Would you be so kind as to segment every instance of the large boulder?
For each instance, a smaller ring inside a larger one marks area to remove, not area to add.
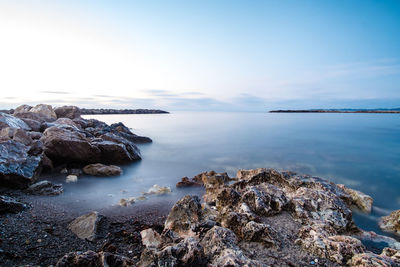
[[[8,187],[12,187],[25,188],[35,180],[37,176],[40,172],[41,166],[41,157],[28,154],[31,148],[21,143],[14,140],[9,140],[0,142],[0,184]]]
[[[140,154],[138,150],[132,150],[128,151],[126,146],[124,144],[120,144],[110,141],[99,141],[95,140],[92,144],[96,145],[101,151],[101,161],[107,163],[125,163],[141,159]]]
[[[57,119],[57,116],[53,109],[51,105],[41,104],[39,104],[29,110],[29,112],[38,114],[42,117],[54,119],[54,120]]]
[[[79,108],[75,106],[61,106],[63,107],[58,107],[54,110],[57,116],[57,118],[64,118],[75,119],[80,118],[81,114],[81,112]]]
[[[8,127],[17,128],[19,128],[25,130],[31,130],[31,128],[22,120],[18,118],[8,114],[0,112],[0,129]]]
[[[19,106],[14,110],[13,115],[14,115],[22,113],[29,112],[32,107],[32,106],[24,104]]]
[[[23,120],[31,129],[33,131],[39,132],[41,128],[41,122],[37,120],[26,118],[21,118],[21,120]]]
[[[98,236],[101,224],[105,219],[106,218],[98,213],[98,212],[94,211],[93,212],[83,215],[79,217],[74,220],[68,225],[68,229],[72,231],[75,234],[81,239],[87,239],[91,241],[95,240]]]
[[[110,125],[110,129],[111,128],[113,132],[126,139],[134,143],[151,143],[152,141],[149,137],[139,136],[131,132],[132,131],[121,122],[117,123],[115,123]]]
[[[53,161],[66,163],[71,162],[86,163],[90,163],[99,162],[101,158],[101,152],[99,148],[95,145],[91,144],[90,140],[82,133],[75,131],[70,128],[55,126],[46,129],[41,139],[39,139],[43,142],[45,154]]]
[[[122,169],[120,167],[113,165],[109,165],[109,166],[99,163],[95,163],[97,164],[92,164],[88,165],[83,168],[84,173],[91,175],[98,176],[116,176],[121,174],[122,173]]]

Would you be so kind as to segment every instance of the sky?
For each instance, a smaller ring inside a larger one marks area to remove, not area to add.
[[[339,0],[291,1],[188,0],[184,1],[168,0],[118,1],[90,0],[46,1],[0,0],[0,108],[12,108],[22,104],[46,103],[58,106],[71,104],[89,108],[157,108],[169,110],[244,111],[264,111],[272,109],[319,108],[389,108],[400,107],[400,1]]]

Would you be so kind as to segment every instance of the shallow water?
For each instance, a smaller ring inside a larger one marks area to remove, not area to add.
[[[356,223],[365,229],[379,232],[377,225],[377,219],[400,206],[400,114],[306,114],[194,112],[177,112],[170,114],[132,115],[110,115],[84,116],[88,118],[94,118],[110,123],[121,121],[132,129],[134,133],[151,137],[154,143],[139,145],[143,160],[123,167],[124,172],[123,176],[107,178],[81,177],[77,183],[65,184],[65,192],[62,196],[51,199],[72,207],[87,210],[116,205],[121,197],[138,196],[153,185],[170,186],[173,192],[167,196],[151,197],[146,202],[163,202],[170,205],[184,195],[190,193],[197,193],[197,190],[177,190],[174,185],[184,176],[191,177],[203,171],[213,170],[234,175],[239,168],[271,167],[280,170],[289,170],[322,177],[364,192],[374,197],[374,209],[371,215],[355,214]],[[64,177],[60,177],[56,180],[64,181]]]

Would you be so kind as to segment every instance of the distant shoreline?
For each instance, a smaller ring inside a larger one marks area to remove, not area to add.
[[[268,112],[271,113],[371,113],[390,114],[399,114],[400,112],[400,110],[272,110]]]
[[[81,114],[84,115],[99,115],[118,114],[168,114],[169,112],[161,110],[151,109],[89,109],[81,108]]]

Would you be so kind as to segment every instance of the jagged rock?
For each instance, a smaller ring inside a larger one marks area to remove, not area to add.
[[[99,163],[95,163],[97,164],[92,164],[88,165],[83,168],[83,172],[86,174],[97,176],[116,176],[121,174],[122,173],[122,169],[120,167],[113,165],[109,165],[109,166]]]
[[[162,243],[162,239],[160,235],[155,231],[153,229],[149,228],[140,232],[142,240],[143,245],[147,248],[158,248]]]
[[[268,171],[267,170],[266,168],[256,168],[258,169],[246,170],[238,170],[236,176],[239,180],[246,180],[251,178],[258,174]]]
[[[42,181],[38,182],[28,187],[25,191],[26,193],[34,195],[58,195],[64,192],[61,184],[54,184],[46,180]]]
[[[295,241],[299,244],[306,250],[315,255],[325,258],[329,259],[340,264],[344,264],[356,254],[363,253],[365,249],[360,240],[350,236],[342,235],[335,235],[336,231],[332,227],[325,225],[315,224],[311,226],[305,226],[300,230],[299,237],[300,238]]]
[[[269,232],[270,226],[261,223],[257,223],[253,221],[249,221],[245,226],[242,231],[243,237],[243,239],[248,241],[263,242],[269,245],[274,245],[275,243],[271,236]]]
[[[352,201],[351,203],[364,212],[370,213],[372,209],[373,200],[372,197],[361,192],[353,189],[348,188],[345,186],[339,183],[338,187],[342,189],[350,196]]]
[[[57,119],[57,116],[53,109],[51,105],[41,104],[39,104],[34,107],[32,107],[29,111],[30,113],[34,113],[38,114],[42,117],[53,119]]]
[[[9,212],[10,213],[16,213],[21,211],[26,208],[28,206],[10,197],[0,195],[0,214]]]
[[[133,160],[140,159],[140,152],[136,145],[132,142],[122,137],[112,133],[107,133],[100,136],[100,137],[102,140],[109,141],[125,146],[126,151],[128,151],[129,156],[129,160]]]
[[[62,257],[57,263],[55,267],[126,267],[135,266],[134,262],[130,259],[126,257],[119,255],[106,252],[101,252],[97,253],[90,250],[85,252],[71,252]]]
[[[200,199],[196,196],[185,196],[174,205],[171,210],[165,222],[165,227],[163,228],[173,231],[182,235],[193,235],[192,229],[194,229],[196,224],[200,223],[201,215],[201,206]]]
[[[88,214],[80,216],[74,220],[68,225],[68,229],[72,231],[75,234],[81,239],[87,239],[91,241],[95,240],[97,237],[100,224],[105,220],[105,217],[104,217],[97,212],[95,211]]]
[[[8,187],[12,187],[25,188],[35,180],[41,169],[41,157],[32,155],[29,154],[30,147],[26,146],[21,143],[17,142],[13,140],[6,141],[0,142],[0,184]]]
[[[99,162],[101,157],[101,153],[100,149],[96,146],[91,144],[89,140],[82,133],[74,131],[70,129],[54,126],[46,129],[41,139],[43,143],[45,148],[44,150],[47,156],[54,161],[66,163],[70,162],[89,163]]]
[[[81,110],[78,107],[74,106],[61,106],[63,107],[58,107],[54,110],[56,114],[57,118],[67,118],[71,119],[71,120],[80,118],[81,114]]]
[[[203,186],[203,184],[190,179],[187,177],[183,177],[180,182],[179,181],[176,185],[177,188],[184,187]]]
[[[396,210],[387,216],[382,217],[379,223],[380,228],[385,231],[392,232],[399,234],[400,232],[400,210]]]
[[[11,115],[4,113],[0,112],[0,129],[8,127],[15,128],[17,128],[25,130],[31,130],[31,128],[22,120]]]
[[[135,134],[132,133],[129,128],[125,126],[122,122],[118,122],[120,123],[111,124],[110,127],[110,128],[114,130],[113,132],[117,132],[120,136],[134,143],[151,143],[152,141],[149,137],[139,136]]]
[[[376,266],[389,267],[400,266],[400,253],[398,250],[394,250],[389,248],[384,248],[384,249],[380,255],[375,254],[371,252],[357,254],[352,257],[347,263],[349,266],[360,267],[378,267]]]

